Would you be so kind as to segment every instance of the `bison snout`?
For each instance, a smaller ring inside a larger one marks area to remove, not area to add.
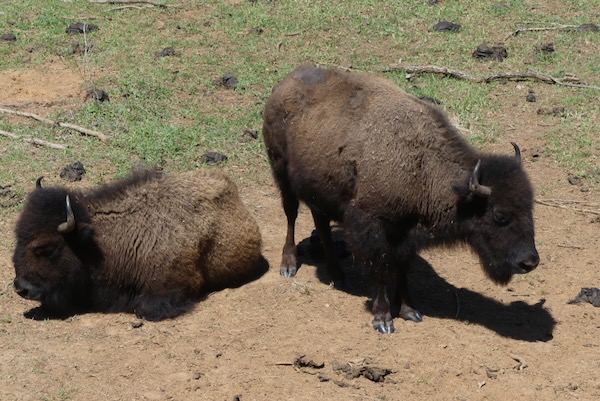
[[[539,264],[540,260],[539,257],[540,256],[536,253],[529,256],[520,262],[516,268],[514,273],[519,274],[523,274],[528,273],[535,269]]]
[[[36,287],[26,280],[20,278],[16,278],[13,282],[14,288],[18,295],[24,298],[32,300],[39,300],[41,297],[41,292]]]

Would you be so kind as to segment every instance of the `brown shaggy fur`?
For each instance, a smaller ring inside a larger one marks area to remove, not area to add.
[[[208,289],[237,285],[254,274],[261,254],[261,237],[257,224],[244,205],[232,180],[220,172],[201,170],[164,176],[154,170],[139,171],[125,179],[88,192],[74,192],[59,188],[37,188],[30,196],[16,227],[17,243],[14,259],[16,273],[15,286],[28,287],[22,295],[42,301],[42,306],[59,313],[75,309],[106,311],[129,311],[153,320],[176,316],[189,301],[197,298]],[[75,231],[64,235],[57,232],[58,225],[65,220],[65,197],[68,192],[77,223]],[[65,283],[72,283],[72,288],[65,288]],[[87,287],[85,292],[76,287]]]
[[[532,213],[533,197],[531,186],[520,164],[520,157],[486,155],[477,151],[466,142],[439,109],[403,91],[387,79],[349,71],[302,66],[293,71],[274,89],[265,106],[263,133],[274,176],[281,191],[284,209],[288,218],[288,230],[283,252],[281,275],[294,276],[297,266],[294,226],[299,199],[310,207],[324,247],[331,279],[343,284],[344,276],[334,253],[329,225],[331,219],[342,222],[356,262],[372,271],[378,288],[373,307],[375,315],[374,326],[383,333],[393,331],[385,285],[389,269],[399,269],[398,296],[401,317],[420,322],[421,315],[410,306],[406,275],[410,261],[419,249],[435,245],[449,245],[459,242],[468,243],[479,255],[486,273],[496,282],[505,284],[515,272],[529,271],[537,266],[539,258],[535,249]],[[474,191],[469,184],[474,175],[492,194]],[[480,161],[480,170],[474,169]]]

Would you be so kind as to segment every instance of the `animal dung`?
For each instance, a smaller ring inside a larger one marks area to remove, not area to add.
[[[86,95],[85,100],[92,99],[99,102],[110,101],[109,95],[108,94],[105,90],[101,89],[91,89],[86,92]]]
[[[577,29],[578,32],[596,32],[600,31],[600,29],[598,26],[598,25],[591,23],[586,23],[578,26]]]
[[[211,83],[216,86],[220,86],[229,89],[236,89],[238,84],[238,80],[236,76],[232,74],[226,74],[221,77],[216,79]]]
[[[218,164],[225,162],[228,158],[227,156],[218,152],[210,151],[208,151],[200,157],[200,160],[199,160],[201,164],[213,165]]]
[[[576,297],[576,298],[568,302],[568,304],[576,304],[586,302],[592,303],[591,304],[596,307],[600,307],[600,289],[596,288],[582,288],[580,292]]]
[[[77,34],[86,33],[86,34],[99,29],[98,25],[79,22],[77,23],[72,24],[66,29],[66,33],[73,34]]]
[[[491,46],[491,47],[486,44],[480,44],[473,53],[472,56],[477,59],[487,61],[502,61],[509,56],[507,50],[504,46]]]
[[[12,41],[16,41],[17,38],[16,37],[14,34],[9,32],[10,33],[6,33],[0,36],[0,40],[2,41],[6,41],[10,42]]]
[[[83,165],[80,161],[78,161],[62,169],[60,173],[60,177],[67,181],[72,182],[80,181],[85,173],[85,169]]]
[[[434,25],[432,29],[436,32],[457,32],[461,29],[461,25],[451,22],[443,20]]]
[[[167,47],[157,52],[156,51],[155,55],[157,58],[166,57],[170,57],[177,56],[178,54],[174,47]]]
[[[536,100],[535,92],[534,91],[530,89],[526,97],[526,101],[529,102],[536,102],[537,98]]]

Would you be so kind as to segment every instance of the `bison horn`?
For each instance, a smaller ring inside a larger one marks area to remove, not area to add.
[[[515,142],[511,142],[515,150],[515,158],[518,163],[521,164],[521,153],[519,147]]]
[[[36,189],[42,188],[41,181],[43,180],[44,176],[42,176],[36,179]]]
[[[58,232],[62,234],[66,234],[71,232],[74,230],[75,226],[75,220],[73,211],[71,206],[69,194],[66,197],[66,210],[67,218],[66,222],[61,223],[58,227]]]
[[[471,175],[469,183],[469,187],[470,191],[476,195],[483,197],[489,197],[492,191],[490,187],[479,184],[479,173],[481,162],[479,159]]]

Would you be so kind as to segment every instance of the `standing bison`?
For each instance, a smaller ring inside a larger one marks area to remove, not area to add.
[[[496,283],[507,284],[514,273],[527,273],[538,265],[539,257],[534,244],[533,201],[532,187],[522,168],[519,147],[513,143],[516,155],[511,157],[481,154],[465,141],[440,110],[404,92],[386,79],[342,70],[302,66],[292,72],[274,88],[265,108],[263,133],[274,177],[280,189],[288,224],[280,272],[285,277],[295,276],[297,267],[294,227],[300,200],[308,205],[324,247],[329,273],[335,284],[344,283],[345,278],[334,250],[330,227],[330,220],[341,222],[356,263],[371,271],[375,281],[376,293],[372,306],[374,328],[382,333],[394,332],[386,285],[391,270],[397,270],[397,300],[402,318],[419,322],[423,316],[412,307],[407,284],[407,271],[418,250],[437,245],[469,244],[479,257],[486,273]]]
[[[62,188],[43,188],[39,185],[30,195],[16,226],[16,247],[13,258],[16,274],[14,289],[24,298],[41,302],[42,308],[58,316],[88,311],[115,312],[132,312],[151,321],[172,318],[184,312],[191,303],[208,290],[240,284],[255,274],[261,252],[261,237],[257,224],[240,199],[235,184],[223,174],[215,171],[198,171],[164,176],[156,170],[141,170],[122,180],[88,192],[73,191]]]

